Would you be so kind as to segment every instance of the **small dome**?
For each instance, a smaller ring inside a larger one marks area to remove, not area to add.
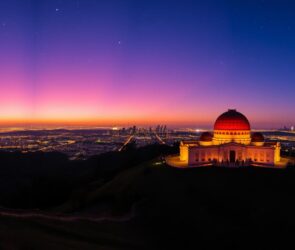
[[[209,132],[203,132],[200,137],[200,141],[208,142],[212,141],[213,135]]]
[[[247,118],[242,114],[234,109],[229,109],[228,111],[220,115],[217,119],[214,126],[214,130],[250,130],[250,124]]]
[[[264,142],[264,138],[263,134],[259,132],[256,132],[252,134],[251,139],[252,142]]]

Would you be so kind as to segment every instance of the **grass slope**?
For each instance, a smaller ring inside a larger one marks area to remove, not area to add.
[[[127,213],[135,206],[135,217],[129,221],[121,222],[61,222],[37,219],[20,219],[0,217],[0,246],[4,247],[10,244],[15,247],[22,246],[27,247],[21,249],[39,249],[40,245],[48,243],[47,247],[41,249],[210,249],[214,248],[223,249],[284,249],[283,243],[292,243],[289,236],[295,225],[295,207],[293,203],[294,197],[295,174],[294,170],[257,169],[253,168],[241,169],[211,168],[181,169],[174,169],[164,165],[156,166],[153,161],[132,168],[120,173],[106,184],[93,183],[73,194],[71,198],[63,205],[55,209],[55,211],[73,214],[90,214],[97,216],[107,212],[111,215],[123,215]],[[25,229],[17,231],[16,228]]]

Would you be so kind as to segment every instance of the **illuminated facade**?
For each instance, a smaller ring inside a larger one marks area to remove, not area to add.
[[[280,144],[276,142],[264,142],[264,136],[260,133],[251,133],[251,128],[248,119],[243,114],[231,109],[218,117],[215,123],[213,134],[209,132],[204,132],[200,137],[199,141],[182,141],[180,144],[180,154],[179,161],[183,163],[186,166],[213,164],[226,165],[247,165],[251,164],[266,165],[274,165],[280,161]]]

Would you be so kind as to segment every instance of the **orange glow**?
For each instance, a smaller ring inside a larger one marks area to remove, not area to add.
[[[164,119],[161,117],[151,117],[147,116],[143,117],[118,117],[120,116],[112,117],[101,117],[97,118],[85,117],[82,119],[79,117],[67,117],[63,118],[60,116],[59,118],[51,117],[53,118],[35,119],[26,119],[25,117],[21,118],[11,117],[1,117],[0,125],[9,125],[13,124],[18,125],[18,124],[29,125],[53,125],[76,126],[74,125],[81,126],[116,126],[141,125],[145,126],[152,125],[156,125],[164,122],[169,125],[183,126],[196,123],[200,124],[201,123],[206,124],[200,120],[196,120],[194,121],[186,119],[176,119],[172,117],[168,117]]]

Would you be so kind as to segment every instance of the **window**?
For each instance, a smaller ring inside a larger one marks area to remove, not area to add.
[[[201,157],[202,159],[200,160],[204,162],[205,160],[205,152],[201,152]]]
[[[260,152],[260,161],[264,161],[264,152]]]
[[[199,160],[199,152],[196,152],[195,159],[196,162],[200,161]]]

